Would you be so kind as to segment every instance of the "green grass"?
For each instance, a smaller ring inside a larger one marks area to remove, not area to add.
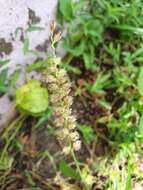
[[[108,167],[104,168],[108,177],[104,185],[104,189],[115,190],[123,189],[128,190],[133,189],[133,177],[135,169],[135,163],[134,154],[140,154],[142,151],[141,147],[143,134],[142,132],[143,124],[142,120],[143,106],[142,94],[143,82],[142,68],[143,60],[143,29],[143,3],[141,0],[129,1],[118,0],[120,1],[105,0],[101,1],[95,0],[83,0],[73,3],[70,1],[59,0],[59,12],[58,17],[61,24],[67,28],[67,33],[62,43],[69,56],[75,59],[79,59],[83,62],[85,69],[92,71],[96,77],[92,83],[88,83],[88,78],[84,78],[85,87],[90,94],[96,94],[97,98],[101,105],[108,109],[108,113],[106,116],[98,118],[97,122],[104,124],[108,129],[108,133],[107,138],[109,142],[116,150],[113,160],[109,163],[110,151],[106,159],[106,165],[108,162]],[[88,132],[92,138],[91,132],[92,130],[80,128],[87,143]],[[120,159],[126,160],[128,164],[122,166],[122,169],[119,169],[120,165]],[[114,95],[114,101],[113,99],[109,101],[107,97],[111,90]],[[93,163],[96,169],[96,159]],[[101,169],[101,174],[105,171]],[[81,95],[80,91],[77,95]],[[115,172],[112,168],[115,167]]]

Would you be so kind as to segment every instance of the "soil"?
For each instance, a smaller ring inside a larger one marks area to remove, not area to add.
[[[12,52],[13,48],[11,43],[10,42],[6,42],[4,38],[0,38],[0,56],[3,57],[4,55],[8,55]]]

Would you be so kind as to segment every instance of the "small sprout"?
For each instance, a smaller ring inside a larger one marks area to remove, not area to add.
[[[16,104],[21,111],[27,114],[29,114],[35,116],[36,116],[42,113],[47,110],[48,104],[48,93],[46,89],[42,87],[40,82],[35,80],[31,80],[31,81],[21,87],[17,89],[16,94]]]

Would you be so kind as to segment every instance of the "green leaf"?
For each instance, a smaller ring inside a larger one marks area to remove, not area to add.
[[[3,159],[0,160],[0,171],[5,170],[7,170],[11,168],[14,160],[13,158],[8,156],[9,155],[5,155]]]
[[[132,163],[129,159],[128,166],[127,170],[128,168],[128,173],[126,181],[126,186],[125,190],[132,190],[132,179],[133,167]]]
[[[82,73],[80,69],[76,67],[72,66],[68,64],[62,64],[61,66],[68,71],[69,71],[75,74],[80,75]]]
[[[27,170],[25,170],[24,173],[25,176],[30,186],[31,186],[35,187],[36,185],[37,184],[33,181],[33,177],[32,177],[30,172]],[[39,190],[37,189],[33,188],[36,190]],[[32,188],[30,189],[32,190]]]
[[[84,60],[85,66],[87,69],[91,69],[93,66],[95,57],[94,48],[93,46],[89,46],[89,51],[88,52],[84,52],[83,56]]]
[[[73,55],[75,56],[79,56],[82,55],[85,49],[85,45],[86,47],[85,42],[83,39],[79,44],[72,46],[70,46],[72,45],[68,43],[70,42],[67,42],[63,43],[63,48],[69,52]]]
[[[0,74],[0,92],[7,92],[8,88],[6,83],[5,83],[7,79],[7,74],[8,72],[6,68],[5,70],[3,70]]]
[[[143,134],[143,113],[140,119],[139,128],[139,132],[142,136]]]
[[[60,170],[63,176],[68,177],[69,177],[73,178],[77,180],[77,179],[81,179],[80,178],[76,171],[74,170],[76,169],[74,169],[67,164],[63,159],[60,163]]]
[[[27,38],[25,38],[23,48],[24,55],[26,55],[26,54],[29,50],[29,39]]]
[[[91,56],[89,52],[85,52],[83,55],[85,66],[87,69],[91,68],[92,67],[92,63]]]
[[[48,106],[48,110],[44,113],[42,115],[39,119],[36,125],[35,124],[35,128],[39,128],[43,126],[45,123],[46,125],[47,120],[49,119],[53,112],[52,108],[49,108]],[[53,128],[53,130],[54,130],[54,129]]]
[[[94,20],[90,20],[87,22],[85,24],[84,31],[85,29],[85,34],[88,35],[95,37],[96,41],[97,39],[99,43],[102,39],[102,35],[103,29],[102,23],[98,20],[92,19]]]
[[[97,77],[97,78],[94,83],[90,88],[89,86],[89,90],[92,94],[94,92],[98,93],[102,93],[103,91],[103,87],[104,89],[107,85],[108,87],[109,80],[108,80],[110,76],[110,74],[105,74],[107,75],[100,73],[99,74]]]
[[[5,70],[3,70],[0,74],[0,86],[3,85],[7,78],[7,74],[8,72],[6,68]]]
[[[95,136],[93,132],[92,126],[86,125],[78,125],[78,127],[82,134],[84,139],[88,145],[89,143],[90,145],[91,141],[95,138]]]
[[[134,27],[129,25],[122,25],[124,24],[120,25],[116,24],[117,25],[113,25],[112,27],[118,29],[123,30],[127,31],[126,30],[135,34],[141,36],[143,35],[143,29],[138,27]]]
[[[140,69],[139,77],[138,78],[137,83],[138,89],[141,95],[143,96],[143,65]]]
[[[72,1],[70,0],[60,0],[59,3],[59,9],[62,14],[65,18],[65,19],[70,20],[74,17],[73,16]]]
[[[28,27],[26,31],[27,32],[40,31],[45,29],[43,27],[31,25],[31,26]]]
[[[8,59],[6,60],[0,60],[0,65],[4,65],[8,63],[10,60]]]
[[[16,83],[18,79],[20,74],[20,70],[19,69],[15,71],[12,75],[9,82],[9,86],[12,87],[16,87]]]
[[[32,115],[34,116],[38,116],[38,115],[43,113],[48,107],[48,93],[46,88],[41,87],[41,83],[40,82],[35,80],[31,80],[31,81],[21,87],[16,90],[16,104],[20,109],[20,110],[26,114]]]
[[[37,61],[37,62],[32,64],[27,67],[27,71],[30,72],[34,70],[39,70],[47,67],[48,61],[46,60],[39,60],[41,61]]]

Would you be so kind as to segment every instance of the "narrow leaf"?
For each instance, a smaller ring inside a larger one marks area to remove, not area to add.
[[[27,37],[24,41],[23,49],[24,55],[28,52],[29,48],[29,39]]]
[[[79,179],[79,176],[75,170],[71,167],[63,160],[60,162],[60,170],[65,177],[70,177],[75,179]]]
[[[140,71],[137,83],[138,89],[141,95],[143,96],[143,65],[140,69]]]
[[[139,128],[139,132],[142,136],[143,134],[143,113],[140,119]]]
[[[10,60],[8,59],[6,60],[0,60],[0,65],[4,65],[8,63]]]
[[[28,27],[26,31],[28,32],[39,31],[44,30],[44,27],[36,26],[31,25],[31,26]]]
[[[27,67],[27,71],[30,72],[34,70],[39,70],[43,68],[47,67],[47,60],[39,60],[41,61],[37,61],[37,62],[32,64]]]

